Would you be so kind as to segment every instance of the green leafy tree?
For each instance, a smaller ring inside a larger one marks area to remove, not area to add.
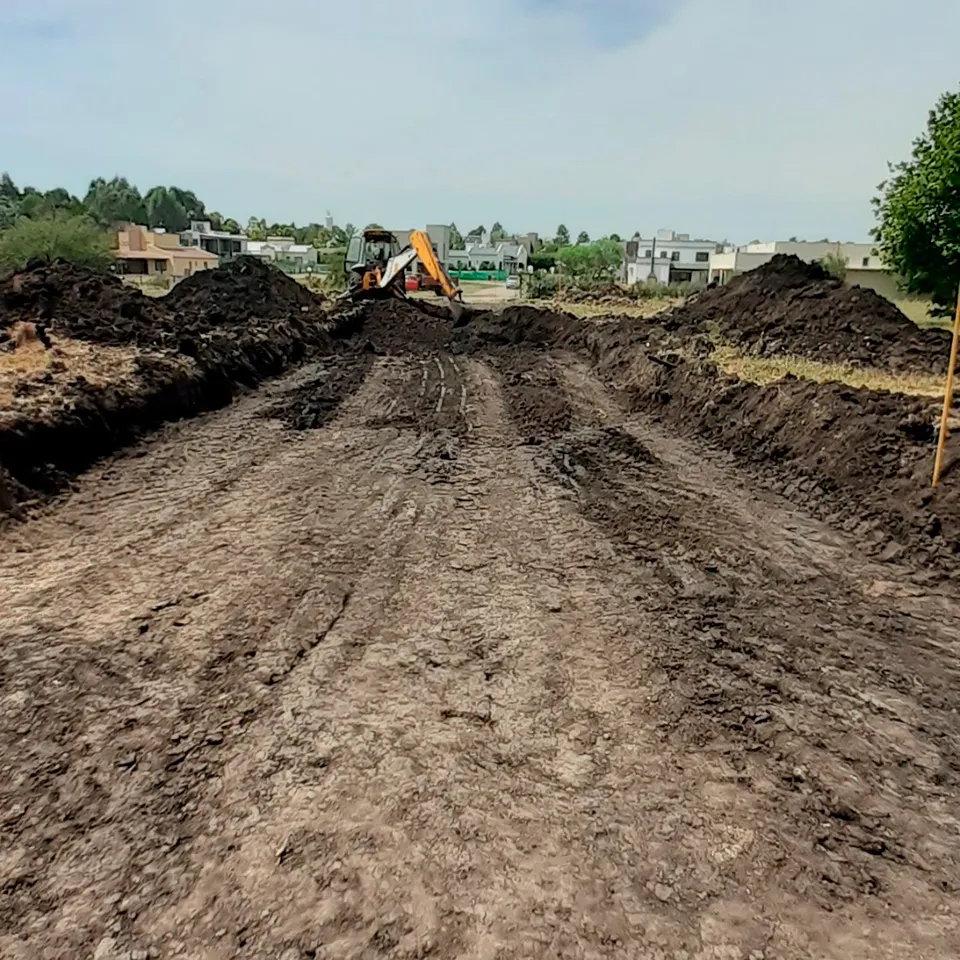
[[[890,166],[890,177],[878,187],[882,194],[874,200],[878,222],[874,233],[883,262],[900,277],[905,288],[909,293],[932,296],[935,313],[948,314],[955,303],[960,276],[960,92],[945,93],[929,114],[926,132],[915,140],[911,160]]]
[[[356,228],[353,224],[348,222],[343,229],[344,236],[346,237],[346,241],[349,242],[357,232]]]
[[[179,232],[189,227],[190,217],[173,189],[161,186],[157,186],[150,189],[144,197],[148,225],[151,229],[162,228],[169,232]]]
[[[499,221],[494,223],[491,229],[490,236],[491,243],[497,244],[503,241],[506,236],[506,232],[501,223]]]
[[[169,191],[176,201],[183,209],[186,215],[187,225],[181,229],[187,229],[189,226],[189,221],[198,220],[202,221],[208,219],[203,202],[198,199],[193,191],[185,190],[175,186],[171,186]]]
[[[250,217],[245,232],[248,239],[256,241],[262,241],[266,239],[267,233],[267,227],[265,219],[262,218]]]
[[[94,221],[105,228],[120,223],[146,224],[147,220],[147,212],[139,190],[122,177],[115,177],[108,181],[102,178],[92,181],[83,202],[84,207]]]
[[[467,238],[480,238],[486,231],[485,226],[481,225],[476,228],[470,231]]]
[[[221,229],[225,232],[236,234],[241,233],[241,227],[236,219],[228,218],[221,222]]]
[[[451,234],[450,241],[450,248],[454,250],[463,250],[465,245],[464,239],[457,228],[455,222],[450,225]]]
[[[819,262],[829,274],[837,279],[842,280],[846,278],[848,264],[846,259],[836,252],[832,251],[821,258]]]
[[[104,269],[114,260],[108,236],[85,216],[73,216],[42,219],[22,218],[0,234],[0,269],[11,270],[21,269],[30,259],[53,260],[59,258],[94,269]]]
[[[348,243],[348,238],[344,229],[334,224],[331,231],[331,242],[336,247],[345,247]]]
[[[587,286],[615,280],[621,267],[623,254],[620,243],[606,239],[594,243],[563,247],[556,253],[556,260],[564,274],[580,285]]]
[[[568,228],[562,224],[558,226],[554,242],[559,247],[565,247],[570,245],[570,234]]]
[[[582,245],[591,243],[590,242],[589,234],[585,231],[581,231],[578,236],[577,241],[577,245]]]
[[[615,242],[621,242],[621,238],[618,234],[614,233],[610,234],[609,239]]]

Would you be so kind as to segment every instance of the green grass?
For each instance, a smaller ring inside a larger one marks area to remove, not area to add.
[[[930,301],[921,299],[899,299],[894,301],[895,306],[910,319],[913,323],[922,328],[937,327],[949,330],[952,326],[950,318],[931,317],[930,312]]]

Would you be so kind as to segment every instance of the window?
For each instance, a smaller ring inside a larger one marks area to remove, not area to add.
[[[696,252],[695,258],[696,262],[700,263],[709,262],[709,258],[710,256],[709,252]]]
[[[155,262],[155,268],[157,273],[165,273],[167,264],[165,260],[157,259]]]
[[[652,250],[650,249],[646,249],[644,254],[645,258],[649,258],[648,259],[652,257]]]
[[[869,267],[870,264],[870,260],[869,256],[867,257],[863,257],[862,260],[862,265],[864,268]]]
[[[672,251],[670,255],[671,261],[675,262],[679,261],[680,257],[680,251]]]
[[[659,255],[660,259],[666,259],[667,255],[667,251],[663,250],[661,250]]]

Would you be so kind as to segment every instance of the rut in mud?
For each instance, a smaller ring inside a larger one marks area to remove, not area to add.
[[[279,958],[433,957],[954,958],[960,948],[956,922],[960,723],[954,710],[960,613],[956,597],[906,568],[873,563],[854,541],[761,487],[752,474],[633,409],[661,391],[678,391],[690,369],[641,358],[647,378],[631,382],[616,359],[640,334],[614,327],[603,345],[572,318],[525,309],[455,328],[437,313],[392,304],[369,307],[326,356],[220,412],[163,428],[151,441],[90,471],[72,497],[0,540],[0,575],[8,589],[0,654],[0,817],[4,830],[0,956]]]

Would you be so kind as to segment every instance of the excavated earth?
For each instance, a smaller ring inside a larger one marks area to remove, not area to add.
[[[375,303],[323,327],[328,340],[306,364],[220,410],[168,425],[81,476],[75,490],[0,536],[0,575],[6,588],[0,648],[0,956],[15,958],[561,958],[952,958],[960,954],[960,721],[956,713],[960,604],[951,583],[958,527],[955,469],[932,498],[920,474],[930,465],[932,414],[924,402],[792,380],[763,388],[730,380],[665,327],[624,320],[599,325],[528,307],[468,315],[459,326],[439,307]],[[270,322],[295,325],[292,305]],[[176,332],[202,347],[207,334]]]

